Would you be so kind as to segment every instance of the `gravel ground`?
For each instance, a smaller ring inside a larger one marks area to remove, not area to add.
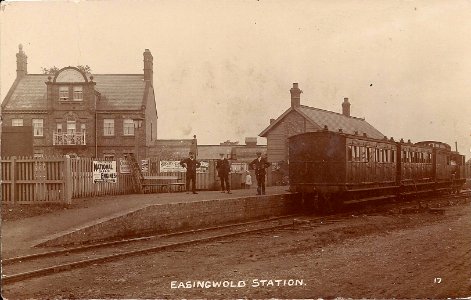
[[[2,293],[4,298],[11,299],[91,298],[138,299],[173,298],[318,298],[344,297],[349,298],[454,298],[471,296],[471,207],[469,203],[446,208],[444,215],[425,212],[412,214],[387,214],[371,216],[353,216],[346,221],[314,228],[305,223],[299,224],[292,229],[252,235],[159,253],[93,266],[4,286]],[[214,287],[220,282],[222,287]]]

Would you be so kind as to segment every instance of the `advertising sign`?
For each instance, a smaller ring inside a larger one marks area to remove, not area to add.
[[[94,183],[103,182],[117,183],[117,178],[116,161],[93,161],[93,181]]]
[[[126,159],[121,158],[120,161],[120,173],[123,174],[129,174],[131,173],[131,169],[129,163]]]
[[[209,171],[209,162],[204,161],[200,161],[200,166],[201,167],[197,168],[197,173],[208,173]]]
[[[243,173],[248,170],[247,163],[232,163],[231,166],[231,173]]]
[[[186,172],[186,169],[180,165],[180,161],[160,161],[160,172]]]
[[[186,168],[185,168],[180,165],[180,161],[160,161],[160,172],[186,172]],[[197,173],[208,173],[209,171],[209,162],[205,161],[200,161],[200,166],[201,167],[197,168]]]
[[[149,171],[149,160],[141,160],[141,172],[144,173],[148,173]]]

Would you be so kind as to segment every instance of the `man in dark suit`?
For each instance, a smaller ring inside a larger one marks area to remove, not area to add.
[[[226,157],[225,158],[223,153],[221,153],[220,156],[221,158],[217,161],[216,166],[217,171],[221,182],[222,193],[224,193],[227,189],[227,193],[231,195],[229,179],[230,168],[230,164]]]
[[[196,169],[200,167],[200,163],[196,160],[193,152],[189,152],[189,158],[183,159],[185,160],[180,161],[180,165],[186,168],[187,169],[186,174],[186,187],[187,193],[189,193],[190,187],[190,180],[192,183],[192,192],[193,194],[197,194],[196,189]]]
[[[265,195],[265,180],[266,170],[270,165],[269,161],[268,163],[266,159],[267,158],[262,157],[261,152],[257,152],[257,158],[250,163],[250,165],[255,171],[256,178],[257,182],[257,194],[260,195],[262,194]]]

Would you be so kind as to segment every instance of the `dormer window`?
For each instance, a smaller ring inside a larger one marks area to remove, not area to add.
[[[67,86],[60,86],[59,89],[59,98],[61,101],[65,101],[69,100],[69,87]]]
[[[76,101],[82,101],[83,99],[83,90],[82,86],[74,86],[73,91],[73,100]]]

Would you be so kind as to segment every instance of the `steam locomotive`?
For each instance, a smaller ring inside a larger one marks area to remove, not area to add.
[[[415,143],[401,141],[397,142],[392,139],[376,139],[356,134],[348,134],[324,130],[322,131],[304,133],[289,137],[289,175],[291,192],[301,192],[304,200],[319,211],[328,212],[337,210],[345,203],[350,203],[391,198],[406,197],[413,195],[436,193],[441,191],[452,192],[458,192],[466,182],[465,175],[465,157],[452,149],[448,144],[434,141],[426,141]]]

